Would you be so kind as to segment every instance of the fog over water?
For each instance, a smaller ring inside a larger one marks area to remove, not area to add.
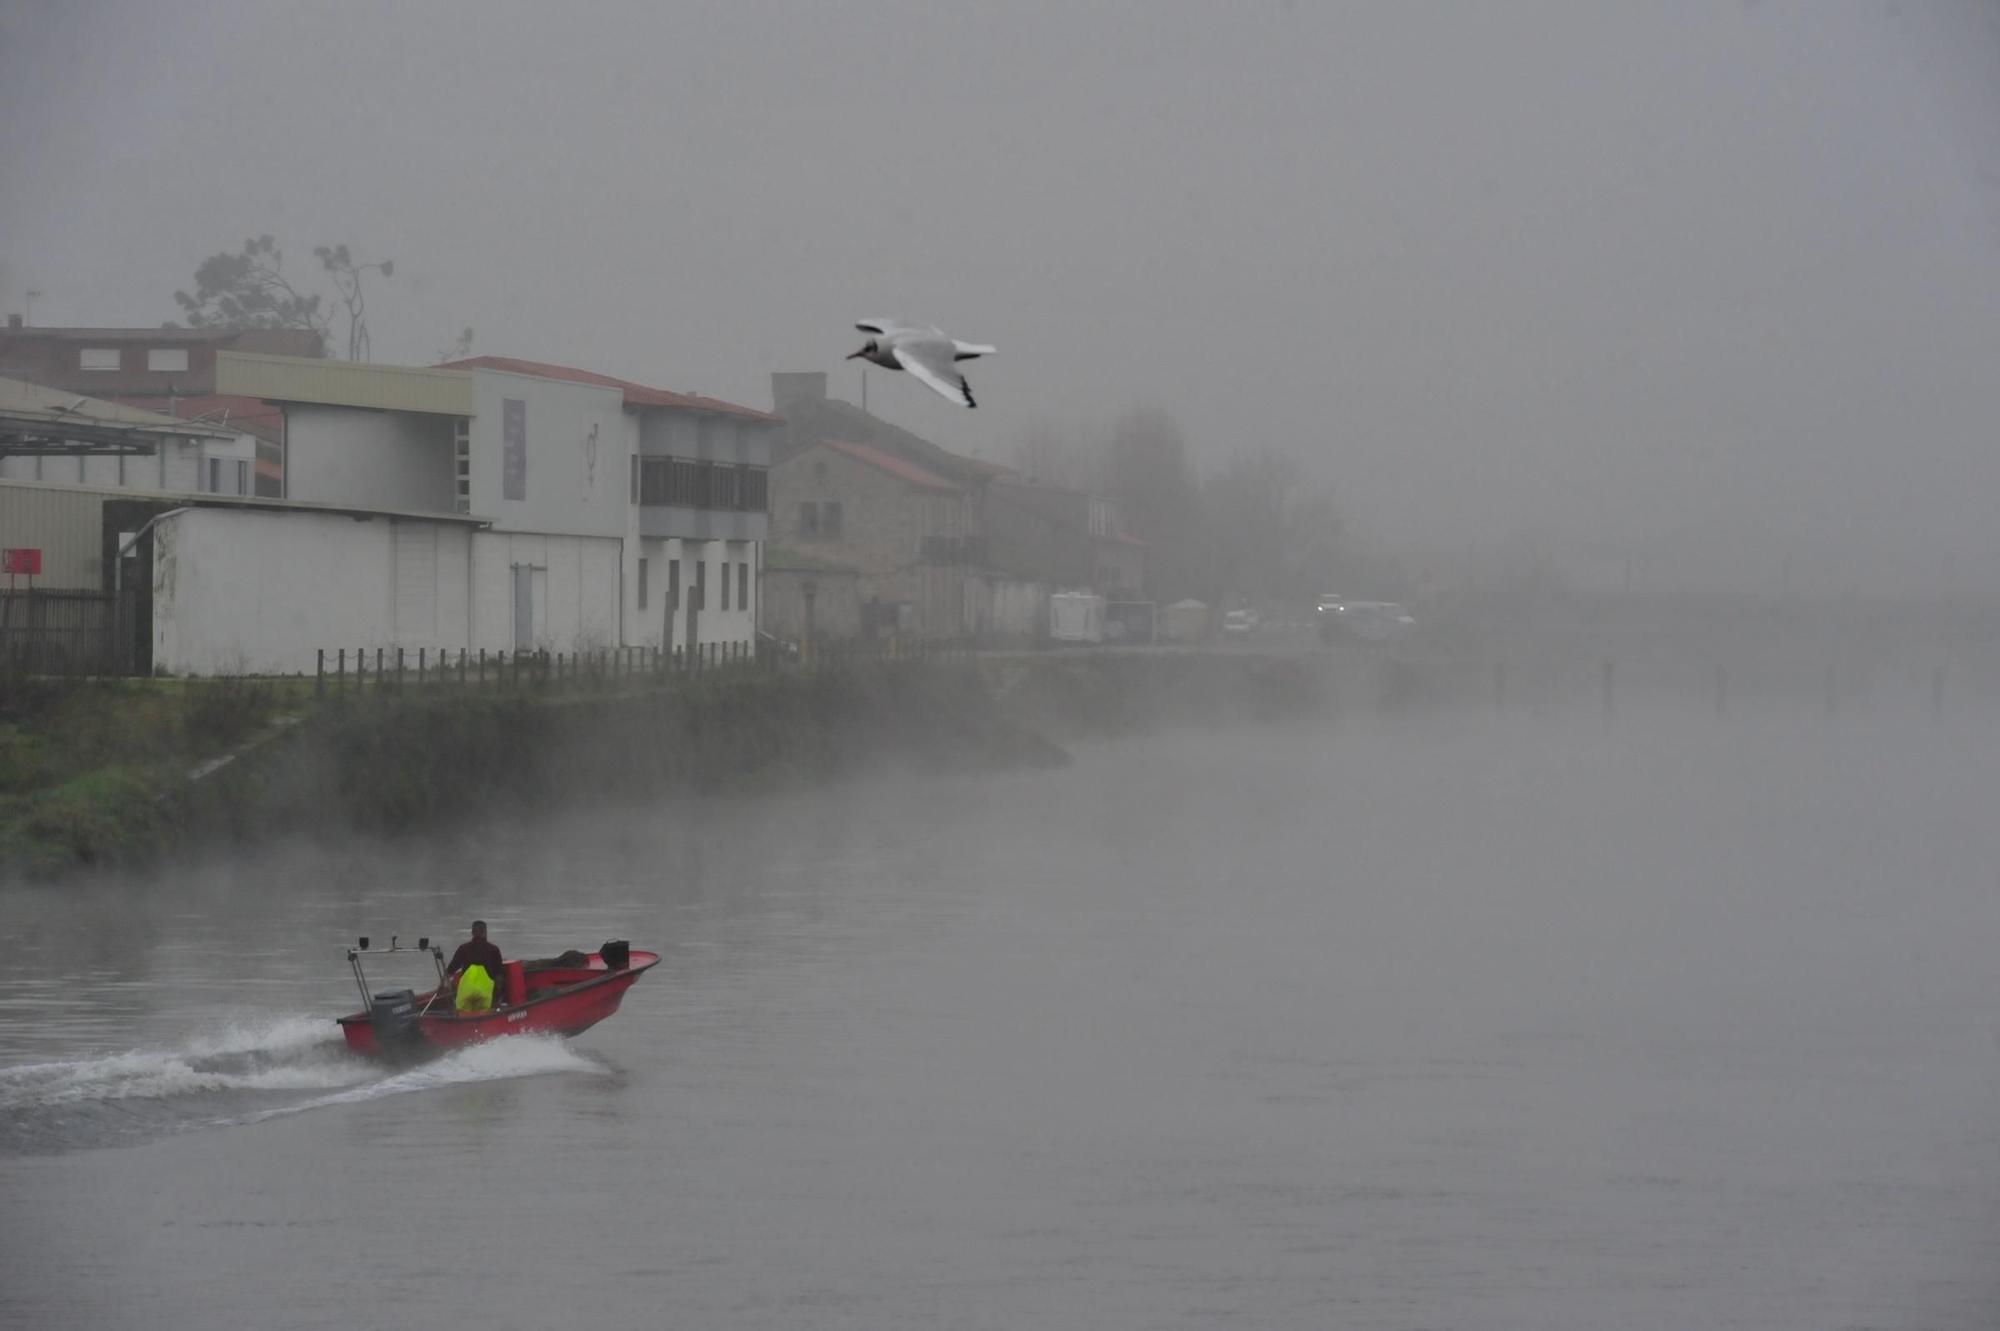
[[[893,775],[769,799],[627,809],[326,855],[253,857],[171,886],[7,893],[0,903],[20,940],[0,1028],[1,1322],[31,1326],[531,1325],[586,1309],[609,1324],[769,1326],[1973,1327],[1991,1324],[1999,1037],[1993,1001],[2000,717],[1969,710],[1933,727],[1921,708],[1756,707],[1726,723],[1692,706],[1632,702],[1607,723],[1594,706],[1344,716],[1321,725],[1194,728],[1083,746],[1068,770],[919,781]],[[666,955],[612,1020],[571,1043],[504,1042],[393,1075],[347,1063],[327,1018],[355,999],[337,951],[349,932],[446,934],[477,911],[511,953],[629,937]]]
[[[1265,601],[1263,636],[1202,650],[1263,702],[1318,669],[1351,682],[1321,714],[1074,741],[1071,767],[944,777],[893,770],[746,796],[551,810],[404,837],[265,844],[133,879],[0,886],[0,1328],[656,1326],[754,1328],[1975,1328],[1994,1324],[2000,1212],[2000,522],[2000,9],[1989,3],[1205,3],[409,0],[0,0],[0,310],[39,326],[156,326],[205,258],[271,232],[307,277],[314,245],[348,245],[365,266],[374,360],[429,365],[469,326],[475,354],[541,359],[766,408],[772,371],[829,371],[832,391],[954,451],[1007,462],[1029,441],[1071,458],[1138,418],[1137,475],[1187,584],[1148,596]],[[476,915],[510,957],[625,940],[663,954],[613,1018],[573,1041],[509,1039],[396,1072],[350,1059],[331,1020],[359,1003],[341,954],[354,935],[457,938]],[[845,361],[854,320],[899,315],[984,344],[977,411]],[[1395,646],[1314,641],[1312,595],[1409,601],[1416,626]],[[1291,488],[1265,508],[1213,503],[1219,467],[1284,454]],[[1227,585],[1220,539],[1275,548],[1264,587]],[[1145,668],[1090,680],[1106,713]],[[996,691],[1033,668],[986,661]]]

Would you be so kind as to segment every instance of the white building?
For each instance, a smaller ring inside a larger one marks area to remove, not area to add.
[[[220,422],[183,419],[124,404],[8,378],[0,378],[0,420],[10,427],[0,443],[0,481],[31,482],[90,488],[234,496],[253,495],[257,440]]]
[[[590,651],[613,647],[746,649],[754,644],[771,434],[781,421],[752,409],[544,364],[484,357],[426,370],[224,352],[218,359],[218,391],[279,403],[285,412],[287,502],[255,510],[192,509],[162,517],[154,528],[154,667],[178,673],[311,670],[321,649]]]

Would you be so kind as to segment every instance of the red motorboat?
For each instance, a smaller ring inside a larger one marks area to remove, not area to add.
[[[423,938],[415,949],[399,947],[392,936],[390,948],[370,952],[365,936],[346,954],[367,1007],[337,1019],[350,1049],[366,1056],[396,1060],[420,1058],[496,1037],[521,1034],[577,1035],[616,1012],[626,991],[660,959],[657,953],[635,950],[623,941],[607,942],[596,953],[568,952],[553,958],[505,961],[495,981],[495,1006],[490,1010],[460,1014],[452,1009],[452,996],[447,990],[442,948]],[[429,952],[437,972],[437,986],[421,993],[410,989],[370,990],[363,968],[363,958],[408,951]]]

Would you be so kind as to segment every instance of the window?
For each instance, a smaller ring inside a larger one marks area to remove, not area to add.
[[[240,495],[249,495],[251,491],[249,475],[250,471],[250,463],[245,460],[238,460],[235,464],[235,479],[236,485],[235,494]]]
[[[679,458],[648,457],[634,459],[635,499],[640,505],[685,507],[729,511],[767,512],[768,505],[768,480],[765,468],[711,463]]]
[[[82,348],[79,354],[79,366],[82,371],[118,371],[121,367],[120,350],[115,348]]]
[[[470,418],[455,417],[453,427],[454,467],[455,471],[455,507],[458,512],[467,514],[470,510]]]
[[[502,399],[503,448],[502,500],[521,501],[526,500],[528,457],[525,399]]]
[[[641,458],[635,454],[631,459],[630,490],[629,502],[635,505],[641,503]]]
[[[161,372],[186,373],[190,365],[187,348],[149,348],[147,352],[147,368],[149,372]]]
[[[223,459],[217,458],[208,458],[207,463],[205,489],[211,493],[220,493],[222,489],[222,467]]]
[[[699,610],[707,609],[705,602],[706,580],[706,561],[698,559],[693,562],[694,584],[691,590],[691,607]]]
[[[670,559],[669,567],[668,610],[679,608],[680,599],[681,565],[680,559]]]
[[[721,576],[719,580],[718,599],[718,609],[722,611],[730,610],[730,583],[728,562],[721,563]]]
[[[817,535],[819,531],[818,505],[812,501],[806,501],[799,504],[799,517],[798,529],[801,535]]]
[[[821,504],[821,520],[825,534],[832,536],[840,536],[842,529],[842,504],[838,501],[826,501]]]
[[[750,596],[749,567],[748,562],[739,562],[737,566],[738,570],[738,606],[742,611],[751,609]]]
[[[740,507],[740,468],[730,465],[712,465],[710,469],[710,490],[708,508],[733,511]]]
[[[638,579],[637,602],[638,608],[642,610],[646,609],[648,605],[648,578],[649,560],[645,557],[641,557],[638,562]]]
[[[669,459],[667,466],[667,504],[684,507],[703,507],[706,490],[706,465],[681,459]]]

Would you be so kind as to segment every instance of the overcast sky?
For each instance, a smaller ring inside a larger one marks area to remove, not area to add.
[[[1094,430],[1135,404],[1166,407],[1211,456],[1266,440],[1293,448],[1341,483],[1347,513],[1376,535],[1446,549],[1532,531],[1767,587],[1787,556],[1802,586],[2000,588],[2000,13],[1993,4],[1102,3],[508,3],[0,0],[0,308],[17,311],[32,286],[35,324],[150,324],[169,319],[200,258],[270,230],[308,276],[313,244],[341,242],[398,264],[370,301],[375,359],[423,363],[470,323],[480,352],[546,359],[767,406],[769,371],[825,368],[854,397],[854,319],[902,314],[1002,349],[973,369],[982,407],[965,413],[899,376],[871,377],[871,407],[954,448],[1003,459],[1035,422]]]

